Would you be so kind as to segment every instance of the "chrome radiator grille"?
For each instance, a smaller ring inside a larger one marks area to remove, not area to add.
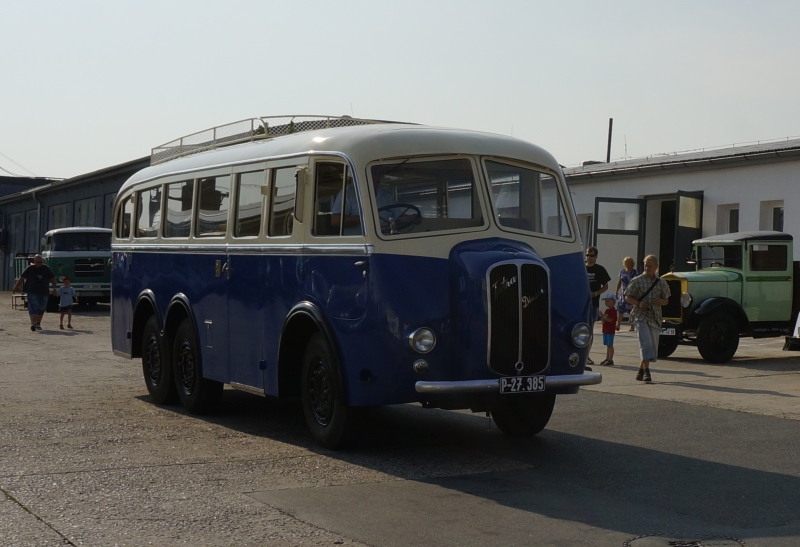
[[[550,318],[549,283],[547,271],[537,264],[523,262],[499,264],[488,272],[489,343],[488,360],[489,369],[506,376],[537,374],[547,368],[549,361]]]
[[[76,278],[101,277],[105,275],[105,260],[102,258],[93,258],[91,259],[75,259],[74,264],[74,275]]]

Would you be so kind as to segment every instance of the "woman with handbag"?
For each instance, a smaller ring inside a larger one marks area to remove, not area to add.
[[[657,360],[658,348],[662,322],[661,306],[669,303],[670,291],[667,283],[657,276],[658,268],[658,259],[653,255],[648,255],[644,260],[644,273],[634,278],[630,283],[625,293],[626,301],[633,306],[630,319],[635,323],[640,349],[640,366],[635,380],[648,382],[652,381],[649,364]]]

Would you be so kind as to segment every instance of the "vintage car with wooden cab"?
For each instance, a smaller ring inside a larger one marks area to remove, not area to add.
[[[732,359],[742,336],[758,338],[796,335],[795,323],[800,306],[797,279],[797,263],[793,262],[793,237],[784,232],[757,231],[716,235],[694,241],[692,259],[696,264],[696,272],[671,272],[661,277],[669,283],[671,294],[669,305],[663,307],[663,321],[659,347],[659,357],[669,357],[680,344],[695,345],[704,359],[711,363],[725,363]],[[785,349],[793,349],[791,341],[788,337]]]

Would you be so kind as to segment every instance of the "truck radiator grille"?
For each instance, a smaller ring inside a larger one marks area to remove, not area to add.
[[[105,274],[105,264],[106,260],[102,258],[94,258],[90,259],[75,259],[74,264],[74,276],[77,278],[102,278]]]
[[[681,286],[681,282],[676,280],[667,281],[671,295],[669,299],[669,303],[665,306],[662,306],[662,317],[672,319],[681,318],[682,309],[680,304]]]
[[[495,266],[488,274],[489,322],[489,345],[488,364],[490,369],[499,374],[507,376],[537,374],[547,368],[549,361],[550,320],[549,283],[547,271],[539,265],[530,263],[508,263]]]

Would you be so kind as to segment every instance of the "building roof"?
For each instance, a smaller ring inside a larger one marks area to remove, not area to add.
[[[720,234],[694,240],[692,244],[715,243],[723,243],[749,241],[793,241],[793,235],[784,232],[770,231],[749,231],[747,232],[740,232],[725,234]]]
[[[595,178],[606,177],[621,178],[627,176],[645,176],[662,174],[676,170],[694,170],[734,166],[737,163],[760,163],[790,159],[800,160],[800,138],[778,140],[709,149],[704,149],[666,154],[657,154],[640,158],[598,163],[592,162],[576,167],[564,168],[564,174],[570,182],[586,181]]]

